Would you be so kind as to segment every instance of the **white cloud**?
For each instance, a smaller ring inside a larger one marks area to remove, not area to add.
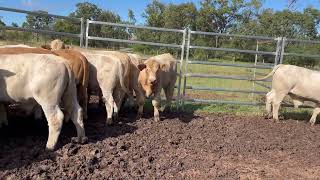
[[[21,4],[24,6],[28,6],[29,7],[33,6],[34,3],[33,0],[21,0]]]

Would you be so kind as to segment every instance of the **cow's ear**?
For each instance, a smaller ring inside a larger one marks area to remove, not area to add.
[[[170,68],[171,67],[167,64],[161,64],[160,67],[162,71],[168,72]]]
[[[139,64],[138,67],[139,70],[141,71],[146,68],[146,65],[144,64]]]

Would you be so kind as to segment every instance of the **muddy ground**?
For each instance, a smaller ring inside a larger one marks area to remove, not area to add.
[[[72,144],[69,139],[77,133],[71,122],[65,123],[59,139],[58,149],[54,152],[44,152],[47,136],[47,127],[45,121],[39,122],[27,117],[11,117],[10,126],[0,129],[0,179],[136,179],[249,179],[315,179],[320,178],[320,124],[312,127],[305,121],[287,120],[280,123],[273,122],[260,117],[242,117],[224,114],[200,115],[185,113],[177,114],[173,113],[163,117],[163,121],[156,123],[152,120],[151,113],[147,113],[143,119],[136,121],[132,118],[130,113],[126,113],[114,126],[104,127],[105,111],[101,108],[90,110],[89,119],[86,123],[86,132],[90,142],[84,145]]]

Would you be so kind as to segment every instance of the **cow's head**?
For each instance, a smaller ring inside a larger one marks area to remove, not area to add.
[[[156,60],[152,59],[148,59],[144,64],[139,64],[138,67],[140,71],[138,81],[145,93],[146,97],[150,97],[151,95],[155,93],[155,91],[159,85],[161,78],[160,80],[160,75],[161,71],[167,71],[168,68],[166,64],[159,64]]]

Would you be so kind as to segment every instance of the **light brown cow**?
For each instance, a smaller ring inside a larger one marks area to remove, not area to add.
[[[87,119],[87,109],[88,95],[87,90],[88,86],[89,74],[89,67],[88,62],[85,56],[84,56],[79,52],[74,50],[66,49],[59,49],[61,50],[57,50],[53,51],[54,53],[55,54],[66,59],[71,68],[72,71],[75,77],[77,88],[77,95],[80,106],[83,108],[84,114],[84,118]]]
[[[83,49],[80,49],[82,54],[88,59],[89,65],[89,81],[88,92],[101,92],[103,97],[107,113],[107,118],[106,123],[109,125],[113,123],[113,119],[117,118],[124,95],[127,94],[131,95],[131,92],[129,90],[130,66],[130,58],[126,55],[122,53],[112,52],[114,53],[100,53],[87,50]]]
[[[169,110],[171,102],[173,95],[175,83],[177,78],[176,71],[176,61],[171,54],[167,53],[168,54],[164,54],[152,57],[145,61],[144,64],[139,64],[139,68],[141,71],[138,78],[139,84],[143,91],[146,97],[152,98],[152,102],[154,109],[154,117],[155,121],[160,121],[159,111],[160,105],[160,94],[162,89],[164,90],[166,97],[167,102],[164,110]],[[139,106],[139,113],[142,113]]]
[[[285,96],[288,95],[293,99],[294,106],[297,108],[298,106],[302,105],[304,101],[311,101],[317,104],[311,117],[310,122],[313,126],[315,124],[317,115],[320,113],[320,94],[319,96],[320,88],[320,72],[315,71],[311,70],[305,68],[292,65],[281,65],[276,66],[267,76],[254,80],[263,80],[273,76],[272,85],[271,91],[267,93],[266,98],[266,109],[269,117],[271,117],[271,107],[273,111],[273,119],[279,122],[278,114],[279,108],[282,101]]]
[[[88,98],[87,91],[89,75],[88,61],[87,60],[80,52],[74,50],[64,49],[53,51],[41,48],[31,48],[17,47],[14,47],[10,48],[0,48],[0,54],[19,54],[26,53],[47,54],[53,54],[62,57],[67,60],[67,64],[68,63],[75,78],[77,87],[77,95],[79,103],[83,109],[83,114],[85,119],[87,119],[87,104]]]

